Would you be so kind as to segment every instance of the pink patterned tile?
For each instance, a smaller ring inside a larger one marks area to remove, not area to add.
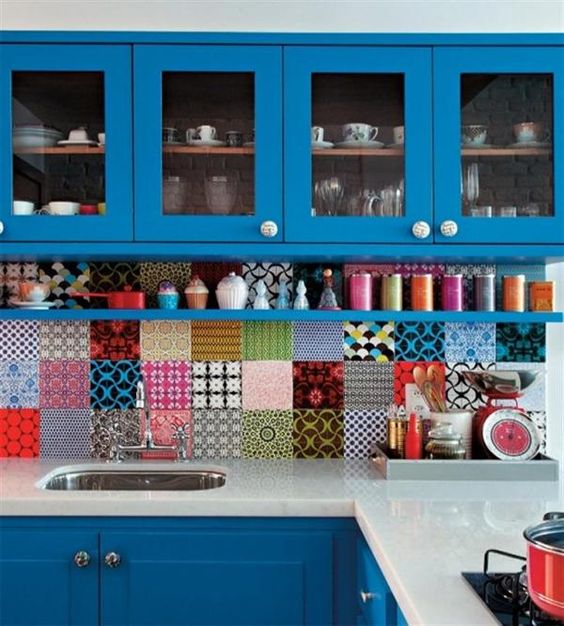
[[[192,458],[193,446],[193,433],[192,412],[189,410],[151,410],[151,427],[154,437],[155,443],[159,445],[175,445],[176,441],[172,438],[178,427],[183,428],[188,437],[186,442],[188,457]],[[140,456],[145,459],[154,459],[158,458],[167,459],[172,459],[176,458],[175,452],[159,452],[155,453],[144,453]],[[142,437],[144,430],[144,424],[140,423],[140,434]]]
[[[242,365],[242,386],[243,410],[292,409],[293,393],[292,362],[288,361],[244,361]]]
[[[48,409],[71,409],[88,408],[90,404],[90,365],[89,361],[65,360],[46,360],[40,362],[39,373],[40,407]]]
[[[191,364],[183,361],[150,361],[141,363],[141,370],[146,385],[148,402],[151,409],[177,409],[181,410],[191,408]]]

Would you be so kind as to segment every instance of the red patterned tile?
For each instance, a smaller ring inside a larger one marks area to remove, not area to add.
[[[140,358],[140,333],[138,321],[114,321],[96,320],[91,323],[90,337],[91,341],[90,351],[92,359],[101,360],[134,360]]]
[[[443,373],[443,377],[445,374],[445,363],[437,362],[418,362],[396,362],[394,365],[394,403],[397,405],[405,405],[406,398],[405,395],[405,384],[414,383],[413,370],[418,365],[426,369],[431,365],[437,366]],[[443,387],[443,396],[444,398],[445,391]]]
[[[69,409],[88,408],[90,404],[90,363],[86,361],[64,360],[48,360],[40,362],[39,373],[40,407],[51,409]]]
[[[38,409],[23,409],[0,409],[0,457],[35,457],[39,456],[40,419],[40,413]]]
[[[173,435],[178,427],[182,427],[187,435],[187,439],[186,444],[188,457],[191,458],[193,449],[193,428],[191,411],[187,410],[180,411],[176,410],[172,411],[164,410],[151,410],[151,427],[153,434],[155,443],[159,445],[177,445]],[[176,459],[176,452],[166,452],[144,453],[140,456],[145,459]],[[143,436],[144,428],[144,424],[141,422],[141,437]]]
[[[186,409],[191,407],[191,364],[183,361],[151,361],[142,363],[141,370],[147,391],[147,399],[151,409]]]
[[[293,371],[294,389],[293,393],[295,409],[327,409],[342,410],[344,406],[344,367],[343,362],[297,361],[293,363]]]

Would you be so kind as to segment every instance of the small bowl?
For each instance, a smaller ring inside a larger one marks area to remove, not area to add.
[[[64,201],[53,201],[48,204],[50,215],[66,216],[77,215],[79,211],[80,204],[76,202]]]
[[[47,284],[28,281],[19,284],[19,290],[21,301],[34,302],[38,303],[45,300],[50,294],[50,289]]]
[[[72,129],[69,133],[68,137],[68,141],[77,142],[84,141],[88,141],[89,139],[87,131],[83,128],[78,128],[76,129]]]

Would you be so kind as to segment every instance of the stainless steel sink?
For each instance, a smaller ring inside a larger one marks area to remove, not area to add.
[[[167,491],[190,491],[212,489],[224,486],[226,479],[225,473],[213,470],[172,470],[168,469],[156,470],[130,469],[118,470],[109,469],[105,470],[76,470],[66,471],[51,477],[42,485],[42,489],[57,490],[118,490],[133,491],[144,490]]]

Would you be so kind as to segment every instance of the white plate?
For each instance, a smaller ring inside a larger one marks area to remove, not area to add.
[[[163,145],[168,146],[182,146],[186,145],[184,142],[180,141],[167,141],[163,142]]]
[[[242,145],[245,147],[253,147],[255,146],[255,142],[246,142]]]
[[[386,145],[386,148],[399,149],[403,149],[404,147],[404,143],[392,143]]]
[[[510,144],[508,147],[513,148],[548,148],[551,144],[547,142],[537,142],[533,141],[531,142],[519,142]]]
[[[311,144],[312,149],[327,149],[335,147],[333,146],[335,145],[331,142],[325,141],[312,141]]]
[[[219,147],[226,146],[226,144],[224,141],[216,140],[196,140],[192,139],[188,145],[193,146]]]
[[[338,148],[353,149],[366,148],[370,148],[374,149],[386,147],[384,143],[377,141],[356,141],[351,141],[338,142],[334,145]]]
[[[464,149],[489,149],[494,148],[494,144],[476,144],[469,143],[465,144],[461,144],[461,148]]]
[[[57,142],[58,145],[63,146],[97,146],[99,142],[91,140],[62,140]]]
[[[44,301],[40,302],[27,302],[13,301],[10,303],[14,306],[19,307],[23,309],[34,310],[47,310],[55,306],[56,303]]]

